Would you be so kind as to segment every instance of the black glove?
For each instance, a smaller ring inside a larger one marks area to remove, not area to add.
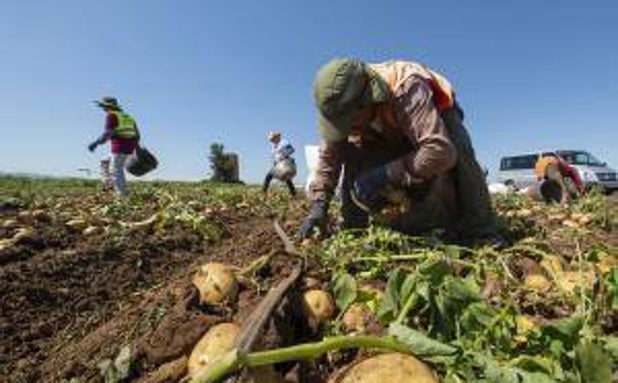
[[[362,174],[354,181],[352,193],[352,198],[356,204],[364,210],[369,212],[374,211],[382,207],[387,201],[380,193],[389,182],[387,171],[385,166],[379,166]]]
[[[88,145],[88,149],[90,152],[94,152],[94,151],[98,145],[98,142],[96,141]]]
[[[327,206],[326,202],[322,201],[316,201],[312,204],[309,215],[306,217],[298,231],[297,236],[299,239],[303,239],[311,237],[313,233],[315,228],[319,229],[323,232],[325,231],[328,220]]]

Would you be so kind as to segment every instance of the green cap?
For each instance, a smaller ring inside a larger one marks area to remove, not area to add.
[[[389,97],[390,93],[388,86],[370,67],[358,59],[333,59],[318,71],[314,85],[314,97],[319,113],[318,129],[325,140],[331,142],[341,141],[347,137],[351,130],[354,117],[354,112],[365,106],[386,101]]]
[[[112,97],[104,97],[99,100],[93,102],[102,108],[108,108],[113,109],[120,110],[120,107],[116,98]]]

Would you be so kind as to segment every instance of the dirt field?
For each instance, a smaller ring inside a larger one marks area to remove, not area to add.
[[[149,188],[131,200],[140,207],[132,210],[129,204],[114,205],[110,198],[90,185],[69,190],[60,189],[55,193],[17,193],[9,186],[5,192],[13,199],[5,199],[0,210],[0,238],[12,238],[20,228],[27,227],[32,231],[0,253],[0,380],[10,382],[106,382],[99,366],[100,361],[114,358],[124,346],[130,346],[133,369],[130,376],[124,380],[143,382],[178,381],[184,374],[183,359],[208,328],[223,321],[244,322],[265,290],[290,272],[290,260],[273,228],[273,219],[279,218],[287,232],[294,233],[306,208],[300,200],[290,204],[285,194],[276,194],[266,203],[257,192],[248,196],[237,191],[219,194],[204,191],[200,198],[186,197],[197,190],[172,192],[155,198]],[[242,283],[238,301],[232,306],[211,307],[200,304],[197,290],[191,283],[192,276],[201,264],[215,261],[242,267],[265,255],[271,255],[270,262]],[[268,349],[321,339],[321,335],[301,318],[296,300],[292,295],[281,307],[283,321],[272,320],[260,348]],[[343,353],[336,360],[322,361],[320,365],[278,365],[276,369],[290,381],[315,382],[325,381],[334,368],[352,356]],[[591,243],[584,241],[576,245],[588,247],[602,241],[613,250],[618,244],[615,230],[600,230],[587,236]],[[324,265],[315,264],[308,273],[326,288],[331,276],[324,272]],[[556,237],[551,246],[567,252],[573,249],[573,244]],[[617,332],[616,319],[606,319],[603,330],[610,334]],[[518,264],[512,269],[518,278],[525,278],[526,266]],[[83,226],[73,227],[66,223],[77,217],[86,221]],[[154,222],[138,227],[130,224],[150,218]],[[618,193],[607,199],[618,208]],[[511,234],[518,233],[517,222],[512,222]],[[564,315],[570,315],[571,306],[564,303]],[[84,230],[88,226],[98,228],[87,235]],[[528,307],[526,311],[534,313],[536,309]],[[555,312],[546,317],[560,317]],[[528,229],[524,222],[521,233]]]

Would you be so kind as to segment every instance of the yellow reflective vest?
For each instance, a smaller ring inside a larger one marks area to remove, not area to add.
[[[136,137],[138,133],[136,124],[133,118],[129,115],[121,111],[114,111],[113,113],[117,118],[118,123],[113,133],[112,137],[117,138],[131,139]]]

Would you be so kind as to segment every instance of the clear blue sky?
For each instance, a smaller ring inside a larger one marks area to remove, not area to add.
[[[90,101],[104,95],[114,95],[139,122],[146,145],[158,154],[162,164],[153,177],[169,179],[201,179],[208,173],[207,151],[211,142],[218,141],[241,155],[241,178],[251,182],[260,181],[270,162],[265,132],[279,129],[294,142],[302,159],[302,145],[318,142],[311,88],[316,70],[334,56],[353,56],[369,61],[404,59],[420,61],[444,73],[454,83],[467,116],[467,124],[481,162],[494,171],[500,155],[542,148],[582,148],[618,168],[618,125],[618,1],[610,1],[390,1],[202,1],[114,0],[98,1],[47,1],[19,0],[0,3],[0,170],[76,176],[78,167],[96,168],[106,149],[90,154],[85,147],[102,131],[103,115]]]

